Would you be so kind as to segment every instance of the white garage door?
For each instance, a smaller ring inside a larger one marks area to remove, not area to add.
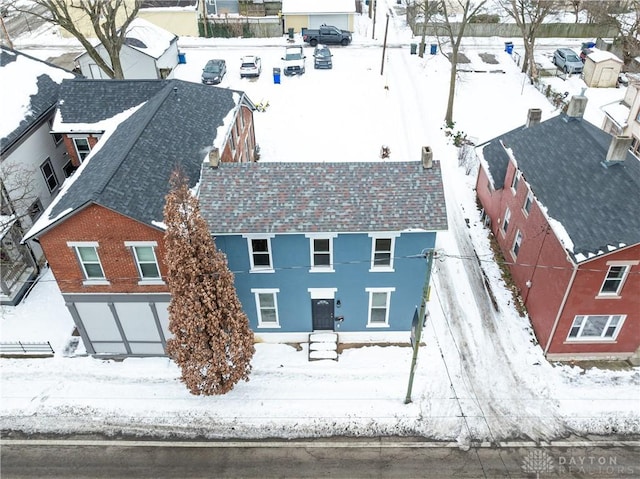
[[[323,24],[335,26],[335,27],[346,30],[348,29],[348,14],[337,14],[333,15],[321,14],[315,14],[313,15],[309,15],[309,29],[317,29]]]

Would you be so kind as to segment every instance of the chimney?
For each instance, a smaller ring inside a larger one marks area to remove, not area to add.
[[[527,117],[527,121],[525,126],[526,128],[539,124],[541,120],[542,110],[538,108],[530,108],[528,111]]]
[[[428,146],[423,146],[421,152],[422,165],[424,169],[431,169],[433,165],[432,163],[432,159],[433,155],[431,148]]]
[[[629,136],[613,136],[607,154],[605,161],[603,162],[603,166],[608,167],[614,164],[620,163],[624,161],[627,155],[629,149],[631,145],[633,139]]]
[[[218,147],[214,147],[209,151],[208,160],[209,158],[209,163],[212,168],[218,168],[220,160],[220,156]]]
[[[568,106],[566,114],[569,119],[579,120],[583,118],[585,112],[588,99],[585,95],[574,95],[571,99]]]

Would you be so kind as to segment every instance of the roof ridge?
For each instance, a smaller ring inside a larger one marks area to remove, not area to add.
[[[102,182],[96,185],[94,192],[94,198],[103,192],[116,172],[125,160],[141,134],[146,128],[154,117],[160,107],[169,95],[172,90],[171,86],[173,82],[169,83],[155,95],[146,101],[148,106],[145,110],[146,118],[142,118],[142,121],[135,123],[134,130],[137,132],[128,141],[124,148],[120,150],[122,153],[118,161],[112,162],[111,174],[104,177]],[[142,108],[116,126],[114,132],[124,123],[135,116],[142,110]]]

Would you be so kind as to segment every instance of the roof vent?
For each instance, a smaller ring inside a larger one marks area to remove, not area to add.
[[[530,108],[528,111],[526,126],[525,125],[526,128],[539,124],[541,120],[542,110],[538,108]]]
[[[433,154],[431,148],[428,146],[423,146],[421,151],[421,155],[422,165],[424,169],[431,169],[433,166],[432,162]]]
[[[208,160],[209,158],[209,163],[212,168],[218,168],[220,160],[220,156],[218,147],[214,147],[209,151]]]
[[[578,120],[583,118],[588,100],[587,96],[579,95],[574,95],[571,99],[568,106],[566,114],[569,119],[574,119]]]
[[[610,144],[605,161],[601,163],[603,166],[608,167],[614,164],[620,163],[624,161],[627,155],[628,150],[632,143],[633,138],[629,136],[613,136]]]

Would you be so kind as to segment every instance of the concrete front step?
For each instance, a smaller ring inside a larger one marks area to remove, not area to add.
[[[309,356],[309,360],[320,360],[324,359],[337,360],[338,356],[338,355],[336,351],[310,351]]]
[[[335,342],[321,342],[319,343],[311,343],[310,342],[309,347],[311,351],[336,351],[337,349],[337,343]]]
[[[309,337],[309,342],[337,342],[339,336],[335,333],[327,332],[320,333],[311,333]]]

